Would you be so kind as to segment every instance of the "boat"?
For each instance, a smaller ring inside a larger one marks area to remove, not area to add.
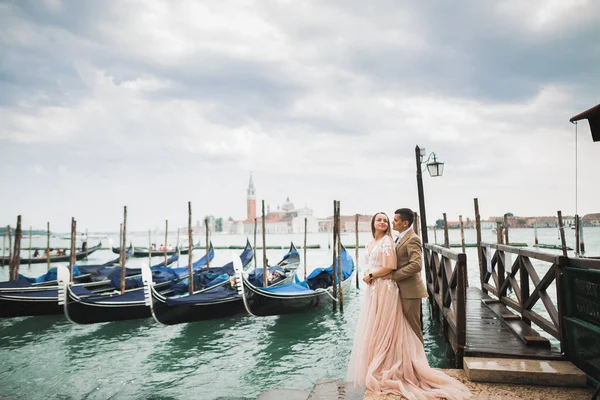
[[[57,289],[57,268],[53,267],[44,274],[34,278],[29,277],[19,274],[18,280],[0,282],[0,293]],[[81,265],[75,264],[73,268],[73,281],[76,283],[83,283],[105,279],[107,277],[97,278],[102,277],[103,272],[120,264],[120,257],[106,263],[98,265]],[[129,249],[126,255],[126,259],[130,257],[133,249]]]
[[[231,279],[235,272],[234,262],[239,263],[239,269],[245,269],[253,259],[253,253],[248,241],[246,248],[240,257],[234,254],[234,261],[217,268],[211,268],[206,271],[202,270],[195,274],[195,278],[203,278],[212,274],[213,278],[220,277],[209,281],[205,279],[194,279],[195,290],[193,294],[186,293],[178,296],[161,295],[152,283],[152,277],[146,271],[145,288],[146,301],[151,305],[153,318],[161,324],[168,325],[225,317],[244,312],[243,300],[235,283],[232,284]],[[299,255],[295,246],[291,243],[289,250],[278,263],[268,268],[271,285],[276,286],[291,281],[300,262]],[[255,285],[262,286],[264,269],[258,267],[248,275]],[[195,286],[198,280],[199,285]]]
[[[64,308],[64,313],[69,321],[79,324],[86,324],[146,318],[151,317],[151,311],[144,299],[144,290],[143,279],[140,275],[135,288],[125,289],[125,294],[115,290],[98,294],[88,290],[84,286],[67,284],[59,285],[59,302]],[[188,266],[176,268],[162,268],[152,271],[153,278],[159,282],[154,286],[160,293],[173,292],[171,288],[188,277]],[[194,271],[202,269],[208,263],[205,255],[191,265]],[[213,250],[209,254],[209,260],[215,255]]]
[[[97,245],[89,248],[85,251],[80,251],[76,253],[76,260],[79,261],[87,257],[93,253],[101,248],[102,244],[101,242]],[[31,258],[20,258],[20,265],[46,263],[48,262],[48,258],[44,256],[39,257]],[[71,257],[70,255],[64,255],[56,256],[50,255],[50,263],[69,262]],[[10,260],[10,256],[2,256],[0,259],[0,265],[9,265]]]
[[[310,311],[325,304],[331,304],[333,288],[331,284],[339,282],[338,277],[333,277],[333,264],[328,267],[322,268],[317,268],[310,273],[306,279],[301,281],[296,273],[293,282],[272,287],[262,288],[252,284],[241,270],[236,271],[236,280],[240,280],[242,284],[240,285],[244,306],[249,314],[256,316],[268,316],[298,313]],[[342,247],[341,257],[342,277],[342,287],[345,292],[351,287],[351,277],[354,270],[354,261],[346,249]]]
[[[26,286],[23,280],[11,281],[23,286],[19,288],[3,288],[0,292],[0,318],[47,315],[55,315],[63,313],[63,307],[59,306],[59,292],[64,282],[69,282],[70,278],[70,271],[65,265],[60,265],[56,267],[57,282],[52,286]],[[97,273],[102,278],[83,283],[73,283],[74,290],[79,290],[96,294],[108,291],[112,292],[116,290],[111,284],[106,275],[116,271],[121,272],[120,266],[110,266],[106,263],[95,269],[91,275],[92,277]],[[134,279],[138,275],[134,275],[127,278],[127,283],[130,279]],[[96,266],[83,266],[79,268],[92,267]],[[61,277],[61,270],[66,276]],[[161,266],[164,262],[154,267]],[[140,274],[139,269],[135,269]],[[173,261],[177,260],[174,256]]]
[[[151,251],[147,248],[141,247],[135,247],[133,257],[137,258],[150,257],[160,257],[165,255],[165,252],[169,256],[178,253],[184,255],[189,254],[189,247],[185,248],[169,248],[166,252],[157,249]],[[116,254],[120,254],[120,247],[116,247],[112,246],[112,252]],[[193,250],[197,250],[204,249],[199,244],[193,245]]]

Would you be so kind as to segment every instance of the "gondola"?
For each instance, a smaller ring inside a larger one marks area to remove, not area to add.
[[[160,257],[165,255],[165,252],[169,256],[169,255],[173,255],[178,253],[182,255],[187,255],[189,252],[189,248],[182,248],[168,249],[166,252],[157,249],[150,251],[148,248],[138,247],[134,249],[133,257],[137,258],[150,257]],[[120,254],[120,247],[116,247],[112,246],[112,252],[116,254]],[[202,249],[199,244],[193,246],[194,250]]]
[[[63,287],[59,286],[59,303],[64,306],[64,313],[69,321],[79,324],[86,324],[146,318],[151,317],[150,307],[145,303],[143,282],[139,282],[139,286],[132,289],[126,289],[124,295],[118,291],[114,291],[97,294],[81,286],[65,284]],[[155,285],[156,289],[162,292],[171,292],[174,284],[188,277],[188,266],[177,268],[163,268],[152,272],[152,276],[161,280]],[[200,259],[192,264],[194,270],[202,269],[207,264],[205,255]],[[210,251],[208,255],[211,259],[214,252]]]
[[[223,266],[212,270],[217,275],[224,275],[220,284],[216,279],[211,282],[204,281],[192,295],[169,296],[161,295],[152,283],[152,279],[148,272],[145,281],[146,288],[145,293],[147,302],[151,303],[152,315],[157,322],[167,325],[211,319],[230,316],[244,311],[243,301],[238,288],[231,284],[230,278],[234,273],[234,261]],[[288,271],[296,269],[299,264],[299,256],[295,247],[292,243],[288,252],[284,256],[280,262],[268,268],[272,279],[271,285],[283,284],[291,280],[294,275]],[[252,250],[248,243],[241,257],[235,256],[241,269],[246,268],[252,260]],[[262,285],[263,273],[263,268],[258,268],[249,275],[255,280],[255,284]],[[206,271],[200,271],[202,275]]]
[[[62,284],[60,280],[69,282],[70,277],[70,273],[67,267],[63,265],[59,265],[56,269],[57,279],[57,283],[53,286],[24,286],[18,290],[12,290],[0,291],[0,318],[5,318],[27,316],[50,315],[63,314],[63,307],[58,306],[59,296],[59,290]],[[80,283],[74,284],[75,290],[84,290],[91,293],[96,293],[108,290],[113,291],[115,290],[106,276],[101,280],[84,283]],[[98,268],[95,273],[113,272],[118,270],[120,273],[120,267],[116,266],[106,266],[108,267]],[[66,271],[66,278],[59,275],[61,270]],[[131,276],[128,280],[137,277],[137,275]],[[22,281],[12,281],[15,282],[22,283]],[[175,261],[176,257],[171,258]]]
[[[244,306],[249,314],[256,316],[265,316],[289,314],[306,312],[325,304],[331,304],[332,297],[332,283],[340,281],[333,277],[333,264],[326,268],[318,268],[312,271],[305,280],[301,281],[296,274],[294,278],[294,282],[273,287],[261,288],[251,283],[242,271],[236,271],[236,279],[241,281],[241,288]],[[343,290],[348,290],[351,285],[351,278],[354,268],[354,261],[346,249],[342,247],[341,258]]]
[[[18,280],[0,282],[0,293],[30,291],[42,291],[52,289],[57,289],[57,270],[55,266],[46,273],[35,278],[28,277],[20,274]],[[84,283],[99,279],[95,277],[101,276],[102,272],[114,267],[120,263],[120,257],[106,263],[98,265],[81,265],[75,264],[73,268],[73,279],[75,283]],[[126,259],[130,257],[133,252],[131,248],[126,254]]]
[[[34,264],[47,263],[49,259],[43,255],[41,257],[29,258],[20,258],[20,265]],[[98,245],[88,248],[87,251],[81,251],[76,253],[76,260],[78,261],[88,257],[90,255],[101,248],[102,244],[101,241]],[[70,255],[64,255],[56,256],[50,255],[50,263],[66,262],[70,262]],[[9,255],[0,257],[0,262],[3,265],[9,265],[10,259]]]

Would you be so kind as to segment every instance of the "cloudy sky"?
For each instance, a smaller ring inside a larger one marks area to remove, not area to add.
[[[330,216],[334,199],[341,200],[342,214],[389,212],[400,206],[418,207],[414,150],[418,144],[447,164],[442,178],[424,177],[428,220],[433,221],[446,211],[450,220],[473,215],[473,198],[478,196],[483,217],[511,212],[518,215],[574,214],[575,210],[575,127],[568,118],[600,102],[600,2],[591,0],[415,1],[210,1],[122,1],[0,0],[0,181],[2,189],[0,224],[13,224],[21,213],[25,226],[44,227],[47,220],[58,230],[67,231],[74,215],[81,229],[117,231],[124,204],[128,207],[130,229],[141,231],[163,225],[165,218],[182,227],[187,223],[187,201],[192,201],[194,220],[208,214],[244,219],[246,188],[252,170],[259,202],[263,198],[274,210],[288,195],[297,206],[312,206],[317,216]],[[586,120],[578,125],[579,214],[599,212],[600,143],[593,143]]]

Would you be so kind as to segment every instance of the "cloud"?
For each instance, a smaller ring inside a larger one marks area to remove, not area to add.
[[[17,200],[9,200],[0,212],[0,220],[12,221],[18,212],[42,224],[51,216],[66,231],[71,214],[79,215],[91,229],[116,229],[123,204],[129,204],[133,229],[145,230],[167,218],[185,222],[185,203],[191,199],[197,212],[241,218],[245,217],[245,188],[250,170],[254,173],[258,196],[275,205],[289,195],[297,204],[310,204],[320,216],[331,214],[331,199],[341,199],[345,213],[397,208],[399,203],[417,208],[414,148],[420,144],[447,164],[443,178],[424,177],[429,220],[442,213],[472,215],[472,197],[480,197],[483,213],[552,214],[558,209],[574,213],[574,128],[568,121],[569,117],[599,102],[594,82],[600,81],[600,47],[597,24],[600,6],[593,1],[555,2],[482,2],[403,4],[386,0],[365,2],[207,1],[86,2],[50,0],[41,3],[33,1],[0,2],[0,155],[0,180],[23,195]],[[586,124],[579,124],[580,212],[597,212],[594,201],[600,193],[591,183],[599,161]],[[46,193],[42,206],[38,193]]]

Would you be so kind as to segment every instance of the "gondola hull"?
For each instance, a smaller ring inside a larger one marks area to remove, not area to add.
[[[169,325],[227,317],[246,312],[240,295],[218,302],[200,304],[202,303],[172,306],[166,304],[165,300],[152,289],[152,313],[156,321],[165,325]]]
[[[48,259],[42,256],[43,257],[31,258],[20,258],[20,265],[32,264],[36,264],[47,263]],[[90,255],[101,248],[101,243],[95,246],[88,249],[87,252],[82,252],[76,253],[76,260],[78,261],[88,257]],[[50,263],[66,262],[70,262],[70,255],[64,255],[60,256],[50,256]],[[0,262],[3,265],[8,265],[10,260],[8,256],[0,257]]]
[[[262,290],[253,286],[243,277],[245,305],[248,312],[253,315],[258,316],[270,316],[308,312],[325,305],[331,305],[333,296],[331,287],[320,291],[292,296],[288,295],[280,295]],[[342,282],[343,291],[348,291],[351,286],[350,281],[353,279],[349,278]]]
[[[55,315],[59,315],[63,313],[62,307],[58,305],[57,298],[57,290],[48,290],[43,292],[39,291],[33,295],[25,293],[4,293],[0,294],[0,318],[6,318],[28,316]]]
[[[67,302],[64,308],[65,314],[70,321],[79,324],[87,324],[116,321],[139,319],[147,318],[151,317],[151,309],[142,301],[128,301],[120,302],[98,301],[92,302],[84,300],[73,293],[70,288],[67,288]]]

